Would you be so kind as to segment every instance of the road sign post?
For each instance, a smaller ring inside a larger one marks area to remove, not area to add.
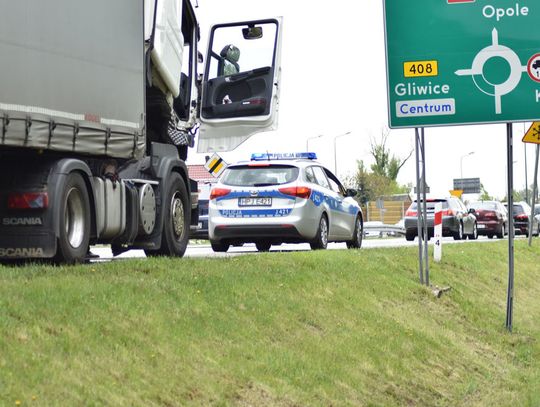
[[[534,224],[533,220],[534,218],[534,209],[536,202],[537,187],[538,167],[540,148],[540,122],[533,122],[529,129],[525,134],[522,140],[525,143],[532,143],[536,144],[536,150],[535,165],[534,176],[533,189],[532,204],[529,225],[529,236],[528,243],[530,247],[532,244],[532,236],[533,232],[532,227]]]
[[[442,257],[442,205],[440,202],[435,204],[434,223],[434,262],[440,262]]]
[[[513,173],[512,168],[513,145],[512,122],[534,121],[540,119],[540,30],[532,29],[540,19],[540,2],[531,0],[524,0],[513,2],[506,0],[383,0],[384,10],[389,127],[395,128],[424,128],[430,126],[439,126],[493,123],[506,123],[507,133],[507,168],[509,219],[513,219],[512,214]],[[514,244],[513,227],[509,227],[509,271],[506,328],[512,330],[514,270]]]

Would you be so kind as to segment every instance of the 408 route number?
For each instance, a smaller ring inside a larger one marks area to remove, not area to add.
[[[436,60],[430,60],[428,61],[416,61],[404,62],[404,77],[417,77],[438,76],[438,64]]]

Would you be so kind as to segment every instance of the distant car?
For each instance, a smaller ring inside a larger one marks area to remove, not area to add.
[[[521,234],[528,235],[529,231],[529,221],[531,213],[531,208],[527,202],[523,201],[513,202],[513,208],[514,228],[517,234]],[[538,236],[540,231],[540,226],[538,217],[534,216],[532,219],[532,232],[533,236]],[[505,207],[507,208],[507,203],[504,203]]]
[[[451,236],[456,240],[460,240],[467,237],[473,240],[477,239],[478,233],[476,218],[473,211],[469,211],[458,197],[450,197],[446,198],[426,199],[427,215],[427,224],[429,237],[434,236],[434,223],[435,203],[442,203],[442,232],[443,236]],[[406,240],[411,241],[418,235],[418,210],[417,203],[415,200],[407,210],[404,218],[405,234]]]
[[[190,238],[195,239],[201,239],[208,240],[208,220],[209,198],[210,192],[212,185],[208,183],[198,184],[200,189],[199,194],[198,206],[199,216],[197,229],[191,233]]]
[[[213,251],[224,252],[232,245],[247,243],[254,243],[259,251],[268,251],[273,244],[309,242],[312,249],[326,249],[328,241],[346,242],[348,248],[361,248],[363,233],[363,216],[360,206],[353,198],[356,194],[355,190],[345,188],[333,173],[315,161],[314,153],[292,154],[265,154],[252,155],[252,161],[229,165],[211,192],[209,207],[209,237]]]
[[[508,230],[508,212],[501,202],[497,201],[477,201],[469,203],[468,207],[474,210],[477,222],[478,234],[481,235],[485,235],[490,239],[496,236],[499,238],[504,238]]]
[[[534,211],[533,216],[534,214],[534,217],[538,220],[540,220],[540,204],[535,204]]]

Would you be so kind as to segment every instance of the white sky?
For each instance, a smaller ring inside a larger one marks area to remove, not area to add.
[[[337,174],[341,179],[354,172],[357,160],[363,160],[368,166],[373,162],[369,153],[370,138],[380,136],[383,129],[388,125],[382,0],[338,0],[333,2],[318,0],[199,0],[199,8],[196,9],[203,37],[200,46],[204,53],[210,24],[267,17],[283,16],[284,20],[279,130],[271,133],[263,133],[253,136],[234,151],[220,154],[226,162],[248,159],[252,152],[271,151],[304,151],[309,137],[309,151],[315,151],[323,164],[334,170],[334,139],[336,144]],[[452,186],[452,178],[460,178],[461,163],[464,178],[479,177],[488,192],[500,198],[506,195],[506,129],[505,124],[425,128],[426,144],[426,178],[432,193],[447,195]],[[524,146],[520,139],[530,124],[514,124],[514,189],[523,189],[525,185]],[[414,129],[390,131],[387,144],[394,154],[403,158],[414,146]],[[416,183],[414,152],[399,174],[398,183]],[[530,144],[527,148],[528,183],[532,185],[535,148]],[[204,154],[197,154],[193,148],[188,159],[189,164],[204,164]],[[474,150],[472,155],[461,158]]]

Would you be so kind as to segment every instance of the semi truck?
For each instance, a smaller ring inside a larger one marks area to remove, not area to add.
[[[199,152],[226,151],[233,149],[254,133],[276,129],[279,98],[281,31],[283,22],[278,18],[218,24],[209,29],[206,58],[199,50],[200,31],[194,8],[189,0],[17,0],[0,0],[0,187],[0,261],[19,259],[49,259],[61,263],[83,262],[88,259],[90,245],[110,244],[114,255],[135,248],[144,250],[147,255],[184,256],[191,229],[197,226],[197,184],[189,178],[186,163],[188,153],[196,143]]]

